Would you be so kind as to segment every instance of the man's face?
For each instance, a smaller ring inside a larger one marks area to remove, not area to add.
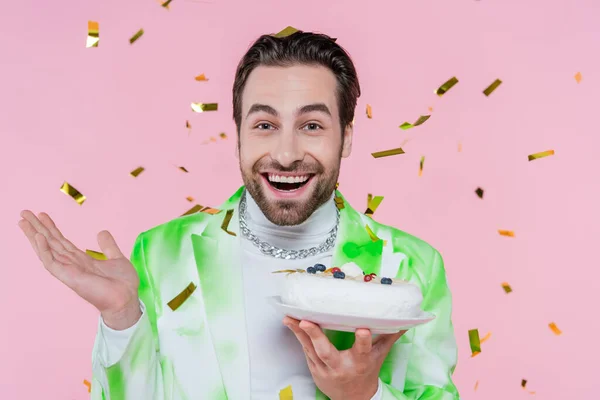
[[[296,65],[289,67],[274,67],[258,66],[248,77],[242,97],[242,115],[238,145],[240,166],[244,184],[267,218],[276,225],[296,225],[305,221],[316,209],[330,198],[338,178],[341,158],[350,155],[353,128],[345,127],[343,136],[340,124],[336,93],[336,78],[329,69],[317,66]]]

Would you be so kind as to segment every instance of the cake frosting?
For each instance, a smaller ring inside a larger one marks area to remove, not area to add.
[[[365,317],[397,319],[417,317],[421,312],[422,295],[418,286],[402,280],[375,276],[365,277],[362,269],[354,263],[348,263],[339,268],[317,271],[313,268],[308,270],[282,271],[288,273],[283,280],[281,291],[282,302],[291,306],[328,313],[361,316]]]

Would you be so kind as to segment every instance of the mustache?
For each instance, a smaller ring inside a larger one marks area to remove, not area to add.
[[[261,170],[272,170],[280,172],[293,173],[307,173],[318,174],[324,172],[324,167],[319,163],[307,163],[300,160],[294,162],[286,167],[277,162],[273,160],[269,161],[259,161],[253,165],[253,173],[259,174]]]

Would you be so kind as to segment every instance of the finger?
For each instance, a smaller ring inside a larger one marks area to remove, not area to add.
[[[300,321],[293,319],[289,317],[284,317],[284,323],[294,334],[302,346],[305,354],[307,358],[311,362],[314,367],[319,367],[324,368],[327,366],[320,359],[316,353],[313,344],[311,340],[308,336],[299,326]]]
[[[20,228],[24,233],[29,241],[33,249],[38,256],[39,258],[39,251],[35,238],[35,236],[37,232],[33,226],[26,220],[25,219],[21,219],[18,224]]]
[[[50,232],[32,212],[28,210],[24,210],[21,214],[22,218],[28,221],[38,233],[42,234],[45,238],[49,240],[48,244],[52,248],[60,253],[64,252],[64,246],[57,241],[49,241],[52,237]]]
[[[39,257],[46,269],[48,269],[55,276],[54,269],[54,258],[51,250],[45,236],[39,233],[35,233],[35,239],[36,243],[39,253]]]
[[[372,338],[371,333],[369,329],[364,329],[360,328],[355,331],[355,341],[352,347],[351,351],[356,355],[361,356],[365,356],[370,354],[372,347]]]
[[[65,249],[72,251],[78,251],[77,247],[73,245],[70,241],[65,238],[49,215],[43,212],[39,214],[39,219],[42,224],[47,228],[54,238],[61,242]]]
[[[121,251],[117,245],[115,240],[113,236],[107,231],[101,231],[98,235],[97,241],[102,251],[108,259],[112,259],[125,258]]]
[[[373,342],[373,348],[378,354],[387,355],[394,344],[400,337],[406,333],[406,329],[393,334],[383,334],[376,338]]]
[[[321,361],[331,368],[338,368],[340,361],[340,356],[339,352],[328,339],[319,326],[308,321],[302,321],[299,323],[299,327],[307,334],[311,341],[317,355]]]

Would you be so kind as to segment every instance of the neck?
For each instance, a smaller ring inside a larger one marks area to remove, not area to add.
[[[246,216],[248,228],[262,240],[276,247],[287,249],[296,250],[309,247],[316,246],[324,241],[337,222],[337,210],[333,199],[334,195],[332,194],[331,199],[323,204],[306,220],[300,224],[292,226],[280,226],[275,224],[268,220],[258,205],[247,190],[246,192],[247,211]]]

